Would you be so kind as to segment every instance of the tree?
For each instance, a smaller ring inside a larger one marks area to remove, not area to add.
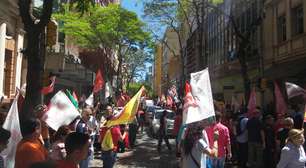
[[[27,61],[27,73],[26,84],[27,82],[25,100],[22,107],[20,115],[21,120],[28,118],[33,116],[33,110],[35,106],[42,103],[41,94],[42,83],[42,78],[44,70],[45,56],[45,26],[49,23],[52,12],[53,2],[52,0],[43,0],[43,3],[41,11],[38,16],[34,16],[33,0],[19,0],[18,3],[19,7],[19,11],[25,30],[27,34],[27,46],[24,51]],[[71,3],[77,4],[77,9],[82,12],[86,10],[89,5],[94,3],[94,0],[76,0]]]
[[[129,65],[129,68],[127,69],[126,76],[126,89],[129,90],[129,87],[131,82],[134,78],[142,76],[144,71],[145,71],[146,66],[144,65],[147,63],[151,63],[153,62],[152,58],[152,54],[147,51],[139,49],[140,50],[132,50],[126,55],[126,59],[124,61],[126,65]]]
[[[197,31],[197,46],[196,48],[199,58],[204,58],[203,54],[204,38],[204,25],[203,27],[204,19],[205,9],[208,2],[206,0],[202,1],[194,0],[147,0],[145,3],[144,13],[145,13],[144,17],[153,25],[149,27],[157,27],[156,32],[161,32],[160,27],[167,27],[173,30],[177,35],[179,47],[179,54],[181,62],[182,69],[182,73],[181,86],[185,83],[185,66],[184,59],[185,61],[184,46],[185,42],[193,33],[195,28]],[[155,38],[161,43],[169,49],[173,56],[177,56],[175,49],[163,38],[156,34],[158,33],[153,33]],[[206,65],[205,60],[202,60],[203,63],[199,69]],[[182,92],[179,93],[182,95]]]
[[[55,14],[56,18],[64,22],[64,26],[62,29],[63,32],[73,38],[74,42],[84,47],[96,49],[99,48],[104,48],[104,47],[112,49],[117,52],[118,62],[117,77],[118,81],[117,90],[122,89],[122,66],[126,56],[131,50],[142,49],[151,46],[151,37],[149,32],[144,31],[145,24],[137,18],[136,14],[120,7],[119,5],[112,4],[106,7],[99,7],[101,6],[92,7],[85,13],[81,17],[81,13],[67,10],[66,9],[65,13],[56,15]]]

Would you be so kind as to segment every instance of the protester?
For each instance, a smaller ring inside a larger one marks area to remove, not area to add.
[[[9,141],[11,135],[10,131],[7,130],[1,127],[0,128],[0,153],[5,149],[7,148],[7,145]],[[0,168],[4,168],[4,160],[2,156],[0,154]]]
[[[53,160],[60,160],[64,159],[66,155],[65,144],[64,145],[65,139],[70,132],[71,132],[68,126],[64,125],[65,126],[61,126],[55,134],[54,138],[54,142],[53,142],[51,150],[50,157]]]
[[[41,134],[41,125],[39,119],[35,119],[31,118],[33,119],[28,119],[22,123],[21,131],[23,138],[18,144],[17,146],[15,162],[15,168],[28,168],[34,163],[44,161],[48,158],[48,152],[43,145],[40,139],[39,138]]]
[[[123,140],[123,138],[120,131],[120,127],[118,126],[114,126],[109,128],[107,127],[102,127],[101,130],[100,135],[100,139],[102,150],[102,156],[103,164],[103,168],[113,168],[114,165],[116,161],[117,152],[118,148],[118,142]],[[103,144],[104,138],[107,136],[105,136],[108,130],[110,130],[112,141],[112,148],[105,148]]]
[[[87,107],[82,110],[82,117],[79,121],[76,126],[76,132],[90,135],[90,130],[87,124],[92,113],[91,109]],[[82,161],[80,163],[80,168],[88,168],[89,164],[90,156],[90,151],[89,149],[88,157]]]
[[[99,127],[96,117],[96,112],[97,110],[95,109],[90,110],[94,113],[91,113],[89,118],[87,122],[87,123],[89,130],[91,139],[90,154],[91,152],[90,159],[91,160],[95,159],[94,158],[94,146],[96,135],[97,135],[99,131]]]
[[[120,125],[120,129],[122,137],[122,141],[119,141],[118,144],[118,148],[117,152],[120,153],[124,153],[126,150],[126,148],[129,148],[129,140],[128,129],[128,125]]]
[[[158,152],[161,152],[161,147],[163,139],[164,140],[167,146],[169,151],[171,151],[172,150],[170,145],[169,142],[168,137],[166,133],[167,127],[167,119],[166,121],[167,114],[167,110],[164,110],[160,119],[160,125],[158,133],[159,133],[158,138],[159,138],[158,141],[158,146],[157,148]]]
[[[267,115],[265,118],[265,124],[264,128],[265,136],[265,143],[266,145],[264,151],[264,163],[265,167],[270,168],[276,167],[275,166],[275,149],[276,145],[275,140],[275,133],[273,128],[274,124],[274,119],[272,115]]]
[[[203,124],[199,123],[193,123],[188,126],[184,140],[183,155],[183,161],[182,168],[206,168],[206,157],[209,156],[215,156],[216,151],[209,148],[209,143],[207,135],[205,130]]]
[[[182,109],[178,109],[178,110],[175,117],[173,129],[173,136],[175,137],[176,141],[176,155],[179,156],[180,156],[180,151],[178,145],[179,141],[178,143],[178,136],[179,130],[182,124]]]
[[[132,123],[129,124],[128,132],[129,134],[129,138],[130,148],[134,148],[136,142],[137,130],[137,126],[138,124],[137,119],[135,116],[134,119],[132,122]]]
[[[240,168],[245,168],[247,167],[248,153],[248,135],[247,126],[248,118],[243,114],[238,117],[238,118],[236,126],[234,130],[234,134],[236,135],[236,139],[238,146],[238,152],[237,150],[238,156],[238,164]]]
[[[210,148],[214,148],[214,143],[215,137],[214,139],[214,134],[218,133],[217,141],[218,156],[216,157],[212,157],[211,160],[212,166],[215,168],[224,168],[225,164],[225,160],[227,156],[228,159],[231,159],[232,155],[231,151],[231,147],[229,131],[227,127],[221,123],[222,114],[220,112],[216,112],[215,114],[216,120],[216,124],[213,125],[207,129],[206,130],[207,133],[209,138]]]
[[[137,113],[137,117],[139,125],[138,126],[138,130],[137,128],[138,132],[140,127],[140,133],[142,134],[144,130],[145,118],[145,114],[142,108],[140,106],[139,109]]]
[[[47,124],[43,119],[43,117],[45,113],[47,110],[47,106],[42,104],[35,106],[34,112],[36,116],[36,118],[40,120],[41,126],[41,137],[43,141],[43,143],[46,149],[48,150],[50,147],[50,140],[49,129]]]
[[[88,154],[90,145],[90,138],[88,134],[86,134],[75,132],[73,132],[69,134],[65,140],[65,149],[67,153],[67,155],[64,159],[57,162],[57,168],[78,168],[78,164],[80,164],[80,163],[88,158]]]
[[[286,143],[286,139],[288,138],[288,134],[291,128],[292,129],[294,125],[294,122],[292,118],[290,117],[288,117],[284,119],[284,128],[282,128],[278,133],[277,131],[276,138],[276,149],[279,154],[280,154],[280,150],[284,147]]]
[[[288,134],[287,142],[281,152],[281,158],[278,164],[277,163],[277,168],[303,168],[305,167],[306,159],[305,151],[304,150],[303,145],[305,141],[303,133],[304,133],[304,130],[295,129],[291,129]]]
[[[261,115],[260,109],[261,108],[257,107],[253,117],[248,120],[247,124],[248,136],[248,163],[250,168],[260,168],[263,164],[263,150],[265,147],[265,136],[263,128],[263,124],[260,119],[260,113]]]

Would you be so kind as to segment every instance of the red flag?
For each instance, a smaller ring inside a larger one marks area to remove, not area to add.
[[[72,95],[77,102],[78,102],[78,98],[74,90],[72,93]]]
[[[41,93],[45,95],[46,95],[53,92],[54,91],[54,87],[56,76],[52,76],[51,78],[50,76],[50,81],[51,81],[50,85],[42,88]]]
[[[93,92],[96,93],[102,89],[104,85],[104,81],[101,73],[101,70],[99,69],[96,74],[95,82],[94,85]]]
[[[166,101],[166,103],[168,107],[172,107],[173,106],[173,102],[172,97],[168,95]]]
[[[250,96],[247,108],[248,108],[247,116],[250,118],[254,117],[254,114],[256,114],[256,93],[255,88],[254,88],[251,93]]]
[[[282,118],[280,117],[284,116],[287,111],[287,106],[284,98],[277,83],[275,81],[274,84],[274,90],[276,101],[276,112],[277,118]]]

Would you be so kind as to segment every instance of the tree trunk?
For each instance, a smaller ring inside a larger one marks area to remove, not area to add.
[[[24,28],[27,34],[27,47],[25,51],[25,55],[27,58],[28,68],[27,66],[26,90],[26,94],[24,102],[21,110],[20,117],[21,122],[26,119],[34,116],[33,110],[35,106],[42,103],[42,97],[41,93],[42,85],[42,78],[44,69],[45,55],[45,33],[44,35],[45,28],[50,19],[52,12],[53,0],[43,0],[43,6],[42,13],[39,19],[36,18],[32,15],[33,11],[32,4],[32,0],[19,0],[18,2],[20,15],[23,23],[24,24]]]
[[[35,30],[29,31],[27,32],[28,42],[26,53],[28,63],[26,83],[27,83],[26,90],[26,94],[24,103],[22,107],[21,117],[21,120],[23,120],[34,116],[33,110],[35,106],[42,103],[42,96],[41,92],[42,86],[42,78],[44,70],[45,53],[44,38],[44,33],[40,33],[36,31]]]
[[[247,42],[246,42],[243,40],[242,40],[239,45],[239,49],[238,50],[237,55],[241,68],[241,74],[243,81],[244,91],[244,95],[246,104],[248,103],[250,94],[251,92],[251,82],[248,73],[248,68],[246,60],[246,51],[245,51],[247,46]]]
[[[120,94],[121,89],[122,91],[122,61],[123,61],[121,52],[121,48],[119,47],[118,61],[117,76],[117,88],[115,94],[116,92],[116,96],[119,96]]]

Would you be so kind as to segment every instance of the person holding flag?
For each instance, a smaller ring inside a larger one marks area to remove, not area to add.
[[[100,131],[100,135],[99,142],[101,142],[101,147],[102,153],[101,157],[103,161],[103,167],[106,168],[113,168],[114,165],[116,160],[118,145],[119,141],[123,141],[123,137],[121,133],[119,125],[115,125],[110,127],[107,127],[107,122],[113,118],[112,110],[110,106],[107,106],[108,118],[107,116],[106,119],[106,120],[101,127]]]

